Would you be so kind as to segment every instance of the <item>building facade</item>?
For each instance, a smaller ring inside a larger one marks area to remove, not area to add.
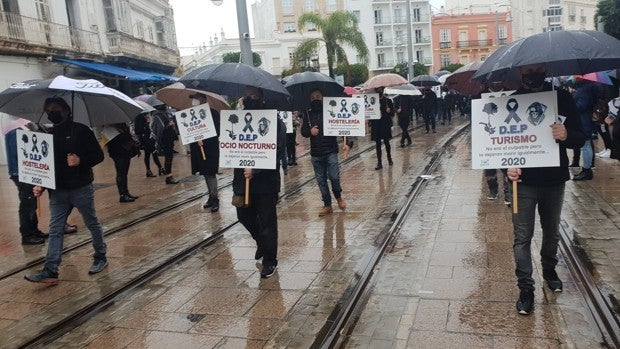
[[[450,15],[444,13],[436,14],[432,20],[432,32],[434,45],[433,50],[434,59],[433,72],[439,71],[443,67],[456,63],[465,64],[476,61],[484,60],[500,46],[512,41],[512,30],[509,12],[497,13],[462,14]]]
[[[76,78],[94,78],[129,95],[136,95],[139,88],[160,82],[170,83],[171,75],[179,65],[179,58],[174,27],[173,11],[166,0],[2,0],[0,4],[0,72],[0,91],[6,88],[12,83],[32,79],[49,79],[61,74]],[[4,140],[0,140],[0,163],[5,163]]]
[[[503,1],[491,0],[446,0],[444,12],[450,15],[463,14],[505,12],[509,12],[510,16],[514,39],[516,40],[547,31],[564,30],[595,30],[594,19],[598,0],[507,0]]]

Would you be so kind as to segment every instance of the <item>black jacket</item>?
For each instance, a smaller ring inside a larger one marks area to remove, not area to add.
[[[339,153],[339,148],[336,136],[325,136],[323,133],[323,111],[315,111],[309,110],[302,115],[301,130],[302,137],[310,138],[310,150],[311,156],[324,156],[333,153]],[[319,133],[316,137],[311,135],[311,128],[318,125]],[[353,147],[353,141],[351,137],[347,137],[348,146]]]
[[[394,107],[392,101],[384,96],[380,97],[380,103],[381,119],[374,119],[370,120],[371,130],[371,140],[386,139],[388,140],[392,138],[391,129],[393,125],[393,117],[395,113]],[[387,111],[389,108],[389,112]]]
[[[76,189],[93,182],[94,178],[92,168],[104,160],[104,154],[93,132],[86,126],[82,124],[73,122],[69,120],[60,125],[56,126],[51,130],[54,140],[54,154],[56,185],[56,189]],[[80,164],[76,167],[69,167],[67,163],[67,155],[71,153],[76,154],[80,159]]]
[[[218,136],[205,139],[203,141],[203,148],[206,160],[203,160],[202,153],[197,142],[190,143],[191,165],[191,173],[194,174],[199,173],[202,175],[216,175],[219,167],[219,146],[220,124],[220,115],[218,111],[212,108],[210,109],[217,135]]]
[[[566,148],[579,149],[583,146],[585,137],[578,112],[572,97],[569,92],[563,89],[557,89],[557,102],[558,114],[566,117],[564,124],[567,130],[567,139],[564,141],[556,141],[559,145],[560,167],[522,168],[521,182],[525,184],[532,185],[550,186],[560,184],[570,179],[570,175],[568,167],[569,163]],[[521,88],[516,91],[513,95],[531,93],[531,91]],[[551,91],[551,84],[546,84],[543,91]]]

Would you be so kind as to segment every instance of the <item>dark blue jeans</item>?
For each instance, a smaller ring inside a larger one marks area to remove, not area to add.
[[[548,269],[554,269],[557,263],[557,253],[559,238],[559,227],[565,188],[565,184],[550,186],[535,186],[518,183],[518,213],[512,216],[514,232],[514,241],[513,248],[516,267],[515,271],[520,289],[534,289],[534,280],[532,276],[533,270],[531,252],[531,241],[534,234],[536,209],[538,209],[542,229],[541,262],[543,270]]]
[[[331,153],[323,156],[312,156],[311,160],[314,170],[315,175],[321,194],[324,206],[331,206],[332,203],[327,180],[331,181],[332,191],[336,199],[340,198],[342,190],[340,182],[340,176],[338,160],[338,153]]]

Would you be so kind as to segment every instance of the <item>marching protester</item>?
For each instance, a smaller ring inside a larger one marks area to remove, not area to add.
[[[74,122],[70,107],[65,100],[59,97],[45,99],[43,108],[54,126],[51,132],[54,136],[54,157],[56,189],[49,190],[50,210],[49,240],[47,253],[43,270],[38,273],[25,275],[25,279],[32,282],[43,283],[51,285],[58,283],[58,273],[62,256],[64,228],[68,217],[74,207],[78,210],[91,234],[94,251],[93,258],[94,260],[88,274],[100,273],[107,266],[106,247],[103,236],[103,230],[95,211],[93,182],[94,176],[92,168],[104,160],[104,154],[93,132],[85,125]],[[42,195],[44,188],[36,185],[33,189],[35,197]]]
[[[267,278],[273,275],[276,271],[278,263],[277,257],[278,243],[278,227],[276,206],[280,189],[280,182],[279,164],[273,169],[234,168],[233,174],[233,192],[236,198],[241,198],[241,202],[235,202],[238,219],[249,232],[258,245],[255,255],[256,260],[263,258],[261,274],[261,278]],[[244,90],[243,105],[243,110],[255,110],[266,109],[264,97],[262,91],[255,87],[249,86]],[[243,198],[245,194],[245,180],[249,178],[249,205],[245,205]],[[278,152],[282,155],[284,144],[284,139],[278,139]]]
[[[141,149],[144,151],[144,163],[146,170],[146,177],[157,177],[151,170],[150,165],[151,156],[158,169],[157,173],[162,174],[163,172],[163,167],[157,155],[157,142],[156,137],[151,131],[151,115],[147,112],[143,112],[136,116],[134,120],[134,131],[139,140]]]
[[[409,127],[413,117],[413,108],[414,101],[413,96],[407,95],[398,95],[394,100],[394,107],[396,108],[396,112],[398,116],[398,122],[401,132],[400,147],[405,147],[405,140],[408,147],[412,144],[412,140],[409,134]]]
[[[153,133],[156,136],[158,148],[156,153],[164,155],[164,166],[160,170],[160,175],[166,175],[165,184],[178,184],[179,182],[172,175],[172,167],[174,152],[174,143],[178,138],[174,123],[168,111],[168,107],[162,102],[156,99],[152,106],[157,110],[151,114],[153,118],[151,125]]]
[[[310,139],[310,148],[311,160],[318,186],[320,190],[323,203],[323,207],[319,213],[320,217],[333,213],[331,196],[327,180],[330,179],[332,192],[341,210],[346,210],[346,203],[341,196],[342,190],[340,179],[340,168],[338,160],[338,156],[339,148],[336,136],[325,136],[323,132],[323,92],[320,90],[315,90],[310,93],[310,109],[302,116],[301,131],[302,136]],[[353,145],[352,137],[348,137],[347,144],[343,144],[343,150],[346,154]]]
[[[583,146],[581,149],[582,171],[573,177],[574,181],[587,180],[593,180],[593,172],[591,168],[593,164],[594,158],[592,135],[595,131],[595,127],[592,116],[597,98],[597,88],[594,82],[588,81],[579,77],[575,77],[575,89],[572,96],[581,120],[582,127],[586,138]]]
[[[434,134],[436,131],[436,115],[437,101],[437,97],[434,91],[431,88],[427,87],[423,89],[422,101],[423,115],[426,133],[429,133],[430,129]]]
[[[116,183],[119,195],[119,203],[125,203],[134,202],[138,197],[130,193],[128,187],[128,174],[130,166],[131,158],[135,156],[140,156],[140,152],[139,145],[133,139],[129,128],[126,123],[118,123],[111,125],[106,125],[102,131],[103,137],[109,137],[106,145],[108,152],[114,163],[116,174]]]
[[[379,93],[381,119],[374,119],[370,120],[371,130],[371,140],[375,141],[376,154],[377,158],[377,165],[374,170],[379,170],[383,168],[382,163],[381,141],[383,140],[385,147],[388,163],[391,167],[394,164],[391,156],[391,151],[390,140],[392,136],[391,129],[393,124],[394,108],[392,101],[383,94],[384,88],[385,87],[375,88],[375,92]]]
[[[577,109],[571,96],[567,91],[560,89],[557,93],[558,114],[566,117],[563,123],[554,123],[550,128],[551,135],[559,145],[560,167],[508,168],[507,173],[510,181],[518,181],[518,212],[513,214],[514,243],[513,248],[516,267],[515,271],[520,292],[516,306],[518,313],[526,315],[532,312],[534,305],[534,285],[531,249],[531,242],[534,234],[536,211],[537,207],[542,229],[541,260],[544,280],[552,291],[562,292],[563,284],[556,272],[560,217],[564,198],[565,182],[570,179],[568,164],[567,148],[577,149],[584,145],[585,137]],[[544,63],[523,66],[518,70],[522,85],[514,95],[546,91],[551,91],[551,85],[545,82],[547,68]]]

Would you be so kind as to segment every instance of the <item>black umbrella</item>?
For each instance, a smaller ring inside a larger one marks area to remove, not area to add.
[[[438,79],[434,76],[428,75],[418,75],[417,77],[416,75],[410,83],[416,86],[427,87],[442,85],[441,84]]]
[[[452,73],[449,71],[445,70],[441,70],[436,72],[432,75],[438,78],[444,75]]]
[[[283,86],[280,80],[271,74],[261,69],[240,63],[222,63],[206,65],[195,69],[179,79],[187,88],[209,91],[221,95],[231,97],[242,97],[247,86],[259,88],[262,90],[265,99],[271,107],[281,110],[286,110],[290,109],[290,94]]]
[[[482,92],[486,89],[485,85],[476,80],[471,80],[472,77],[483,63],[483,61],[476,61],[467,64],[459,68],[446,78],[444,85],[449,89],[455,90],[463,94],[472,95],[476,95]]]
[[[131,122],[135,116],[142,112],[143,108],[133,100],[121,92],[105,86],[100,82],[94,79],[80,80],[72,79],[61,75],[53,79],[43,80],[30,80],[12,84],[5,90],[0,93],[0,112],[30,120],[37,123],[51,123],[44,112],[43,105],[46,99],[52,97],[62,97],[72,108],[73,121],[89,126],[98,126],[117,123]]]
[[[514,80],[516,76],[516,70],[520,67],[532,64],[546,63],[548,76],[561,76],[577,74],[582,74],[613,69],[620,67],[620,40],[602,32],[589,30],[577,31],[561,30],[563,31],[552,31],[533,35],[500,48],[486,59],[473,78],[483,82],[506,80]]]
[[[309,97],[311,92],[317,89],[320,89],[325,97],[339,97],[344,95],[344,87],[336,82],[334,79],[323,73],[307,71],[308,72],[297,73],[286,77],[281,80],[284,86],[292,96],[292,104],[294,108],[298,108],[302,110],[310,107],[310,103]]]

